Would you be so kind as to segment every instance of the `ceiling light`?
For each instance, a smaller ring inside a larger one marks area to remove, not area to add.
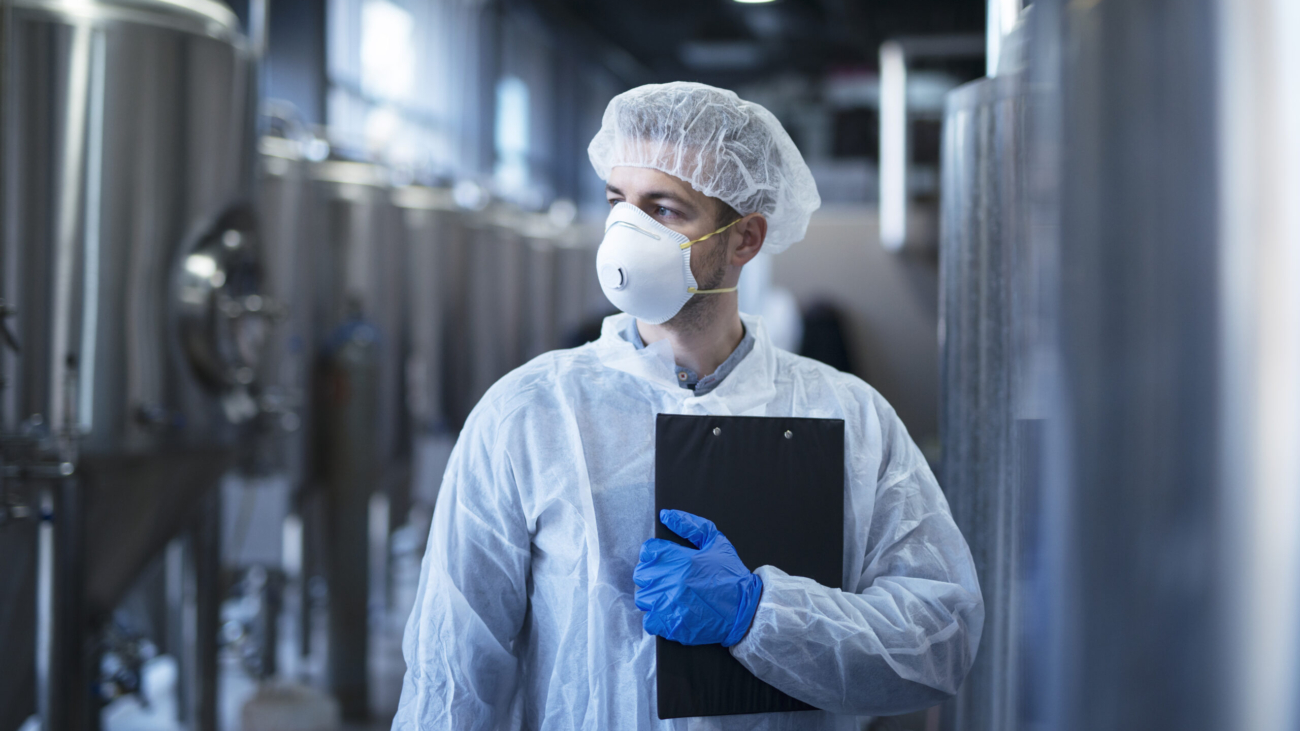
[[[757,4],[774,2],[776,0],[735,0],[735,2],[746,4]]]

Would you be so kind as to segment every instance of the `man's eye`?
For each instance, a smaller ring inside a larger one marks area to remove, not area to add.
[[[662,217],[673,217],[677,214],[674,210],[661,206],[656,206],[655,211],[655,215]]]
[[[621,201],[620,199],[608,199],[607,201],[609,205],[611,208]]]

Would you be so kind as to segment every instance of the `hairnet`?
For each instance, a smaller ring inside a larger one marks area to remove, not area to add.
[[[804,237],[811,214],[820,206],[820,198],[810,170],[780,122],[764,107],[740,99],[734,92],[697,83],[677,82],[642,86],[613,97],[603,115],[602,126],[588,147],[589,157],[598,175],[607,181],[612,167],[625,166],[652,168],[680,178],[705,195],[722,200],[743,215],[757,212],[765,215],[769,226],[764,248],[771,253],[779,253]]]

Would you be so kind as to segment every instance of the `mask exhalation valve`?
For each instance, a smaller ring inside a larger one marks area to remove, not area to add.
[[[608,265],[600,269],[599,276],[602,285],[607,289],[617,291],[624,289],[627,285],[627,276],[622,267],[612,266]]]

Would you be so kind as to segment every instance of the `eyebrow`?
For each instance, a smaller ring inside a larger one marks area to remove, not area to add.
[[[693,208],[694,206],[689,200],[677,194],[667,191],[650,191],[644,194],[644,197],[653,200],[668,200]],[[624,196],[624,192],[610,184],[606,184],[606,191],[615,195]]]
[[[665,191],[650,191],[645,194],[645,197],[654,200],[667,200],[690,206],[690,201],[676,194]]]

